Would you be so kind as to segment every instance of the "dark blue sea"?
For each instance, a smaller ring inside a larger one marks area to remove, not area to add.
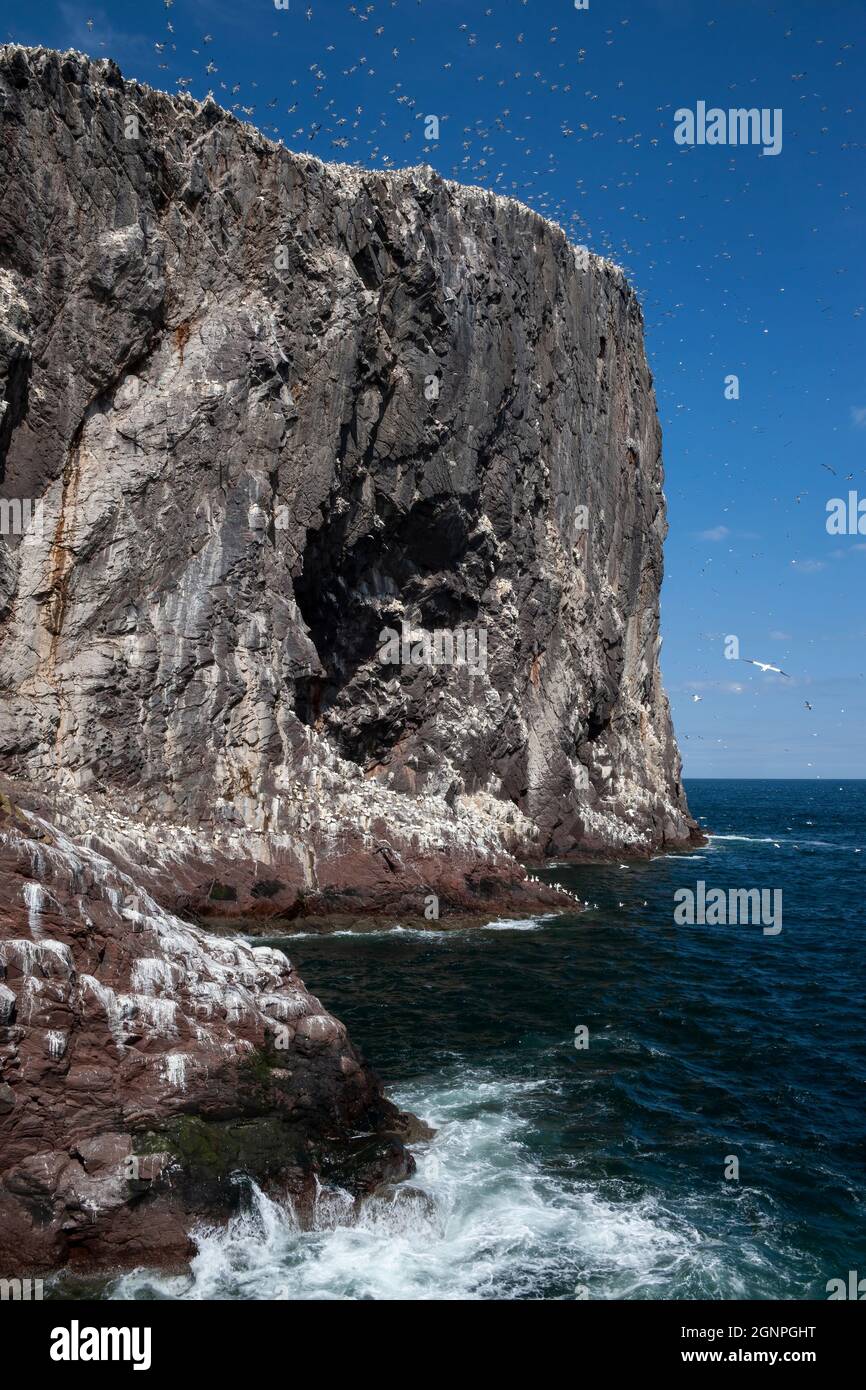
[[[345,1022],[395,1099],[439,1128],[435,1140],[417,1148],[418,1173],[393,1200],[371,1203],[360,1222],[348,1224],[340,1193],[323,1193],[319,1229],[300,1233],[289,1216],[263,1197],[225,1233],[202,1235],[192,1277],[171,1281],[126,1275],[113,1296],[276,1298],[826,1299],[826,1281],[866,1269],[866,1027],[863,1002],[866,781],[701,781],[686,784],[692,810],[713,833],[709,845],[695,853],[607,867],[553,867],[545,872],[591,903],[587,913],[430,935],[395,927],[375,934],[294,937],[280,942],[312,990]],[[759,925],[675,926],[674,892],[700,879],[709,887],[782,889],[782,932],[767,936]],[[575,1048],[575,1027],[588,1028],[588,1048]]]

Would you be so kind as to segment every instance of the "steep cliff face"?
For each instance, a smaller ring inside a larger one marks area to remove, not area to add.
[[[383,176],[291,155],[218,109],[127,83],[112,63],[7,47],[2,62],[4,180],[0,200],[6,387],[4,496],[41,500],[41,536],[10,542],[2,573],[0,765],[11,776],[122,799],[125,810],[190,824],[230,821],[271,833],[291,829],[305,794],[318,803],[314,816],[357,830],[391,802],[427,795],[433,839],[468,805],[467,845],[487,825],[506,847],[561,851],[687,841],[690,830],[658,660],[658,600],[665,526],[659,432],[638,304],[618,269],[569,245],[562,233],[519,204],[444,182],[427,168]],[[383,664],[380,634],[407,621],[414,630],[485,629],[487,668]],[[345,813],[335,802],[353,786],[359,798]]]
[[[344,1180],[357,1192],[401,1168],[396,1118],[345,1038],[280,957],[201,933],[188,919],[343,913],[562,909],[565,897],[528,879],[518,861],[547,853],[642,852],[694,838],[658,665],[658,602],[665,523],[659,431],[638,303],[617,268],[569,244],[561,231],[517,203],[445,182],[427,167],[387,175],[323,164],[275,146],[218,108],[127,83],[112,62],[10,46],[0,49],[0,468],[0,761],[6,808],[0,824],[0,1046],[0,1131],[12,1144],[4,1178],[7,1230],[47,1232],[39,1259],[80,1248],[103,1260],[146,1239],[137,1197],[117,1176],[146,1131],[171,1153],[172,1196],[150,1175],[145,1204],[161,1203],[163,1244],[182,1246],[190,1210],[226,1201],[226,1171],[241,1139],[181,1134],[176,1123],[280,1124],[289,1157],[273,1167],[270,1130],[241,1165],[300,1189],[329,1163],[317,1135],[366,1128],[380,1147]],[[433,633],[471,633],[474,661],[427,663]],[[294,1020],[285,1068],[273,1059],[274,1021]],[[202,1177],[201,1146],[216,1153],[220,1179]]]

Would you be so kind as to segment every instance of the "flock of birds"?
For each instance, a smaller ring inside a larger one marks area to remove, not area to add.
[[[671,135],[677,96],[657,104],[639,129],[627,98],[637,82],[651,90],[652,76],[635,74],[635,58],[642,59],[641,12],[621,16],[607,5],[579,12],[568,3],[539,12],[525,0],[482,0],[461,12],[431,0],[373,0],[369,3],[306,3],[302,0],[275,0],[251,15],[243,40],[196,29],[189,0],[164,0],[160,31],[146,35],[158,86],[216,100],[281,143],[329,159],[387,169],[428,161],[446,176],[519,198],[583,243],[622,265],[633,280],[660,283],[660,263],[669,275],[689,253],[697,259],[691,277],[721,290],[719,314],[734,314],[742,327],[766,333],[764,310],[725,298],[738,255],[766,253],[760,216],[746,222],[756,189],[754,152],[725,151],[716,167],[725,186],[701,192],[692,150],[674,147]],[[788,24],[793,5],[765,0],[761,10],[775,25],[778,52],[789,57],[790,98],[785,105],[785,142],[798,143],[814,163],[818,190],[823,189],[821,160],[829,143],[854,152],[851,97],[833,100],[834,80],[852,61],[854,37],[824,41],[817,15]],[[686,304],[664,292],[643,299],[651,346],[672,335]],[[729,73],[730,104],[759,105],[762,87],[747,65],[761,54],[754,51]],[[706,225],[699,204],[713,197],[707,212],[718,218],[732,204],[743,210],[739,249]],[[116,46],[109,21],[101,10],[86,19],[87,47],[96,52]],[[683,372],[692,380],[715,372],[716,326],[708,324],[704,362],[683,361]],[[657,218],[652,200],[659,189],[687,193],[680,216]],[[429,92],[429,76],[436,75],[438,127],[429,134],[423,91]],[[694,21],[724,44],[730,17],[709,15]],[[588,208],[594,206],[619,229],[591,228]],[[745,659],[763,674],[792,678],[774,663]],[[838,211],[853,212],[850,187],[839,189]],[[814,313],[832,314],[842,309],[818,295]],[[840,289],[847,285],[848,265],[834,268]],[[668,371],[661,398],[675,390]],[[705,293],[708,317],[715,312],[709,287]],[[429,18],[435,18],[437,43],[430,40]],[[803,488],[792,499],[797,505],[811,493]],[[858,319],[866,308],[855,303],[849,311]],[[135,35],[136,66],[141,53],[140,35]],[[690,407],[676,403],[672,420]],[[136,9],[137,27],[150,22]],[[133,75],[155,81],[147,70]],[[128,67],[122,52],[110,52]]]
[[[575,204],[593,194],[585,178],[575,178],[572,197],[557,197],[543,186],[561,170],[564,155],[577,169],[576,144],[614,140],[629,156],[670,143],[675,101],[655,104],[655,130],[629,129],[632,118],[616,107],[628,84],[624,75],[615,79],[612,92],[585,85],[595,47],[614,48],[628,39],[632,17],[605,17],[603,30],[589,29],[589,16],[566,4],[557,24],[538,19],[526,0],[480,2],[462,19],[447,12],[441,16],[442,38],[455,40],[455,56],[440,64],[443,104],[457,99],[461,109],[461,158],[440,171],[520,198],[563,226],[573,239],[586,241],[590,228]],[[404,32],[409,15],[431,10],[436,0],[377,0],[373,3],[291,6],[291,0],[275,0],[270,22],[264,17],[254,39],[284,45],[298,39],[292,23],[303,21],[314,57],[303,74],[284,79],[288,91],[261,98],[258,81],[231,76],[213,56],[215,35],[209,32],[180,42],[172,12],[188,14],[184,0],[164,0],[165,30],[152,38],[152,54],[164,84],[185,92],[206,86],[223,105],[276,139],[319,155],[389,168],[427,158],[441,166],[440,141],[418,137],[426,114],[406,85],[425,51],[425,36]],[[638,244],[600,229],[594,239],[602,253],[624,265],[641,250],[660,251],[666,242]],[[600,192],[621,191],[619,213],[628,214],[627,191],[637,187],[642,171],[636,158],[630,167],[615,171],[611,160],[610,183],[601,183]],[[789,75],[800,105],[818,101],[818,134],[829,136],[831,117],[820,93],[800,86],[810,74],[796,67]],[[556,144],[549,146],[549,132],[534,138],[532,131],[554,102],[559,108]],[[759,81],[756,76],[726,83],[732,101],[752,103],[753,95],[743,90]],[[832,58],[834,68],[845,68],[856,44],[846,39]],[[484,115],[471,117],[472,85],[483,90]],[[92,15],[84,21],[92,43],[108,48]],[[782,41],[797,43],[805,34],[779,23]],[[504,103],[491,115],[487,91],[503,91]],[[640,228],[650,221],[650,214],[635,207],[630,215]],[[358,38],[349,56],[333,57],[346,49],[346,35]],[[390,100],[391,112],[372,109],[385,95]],[[357,100],[359,77],[372,96]],[[802,132],[788,127],[784,138],[799,141]],[[820,53],[826,40],[812,33],[811,42]],[[711,32],[720,22],[712,17],[702,21]],[[548,55],[542,64],[537,55],[542,40]],[[442,124],[452,119],[448,110],[438,113]],[[672,305],[662,311],[672,316],[680,306]],[[290,129],[282,118],[296,117]],[[820,156],[818,143],[809,155]],[[807,137],[815,139],[814,122]]]

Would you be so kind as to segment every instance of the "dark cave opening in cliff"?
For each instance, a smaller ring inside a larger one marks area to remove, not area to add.
[[[375,530],[351,542],[352,510],[327,518],[321,528],[308,532],[301,575],[294,580],[295,598],[326,675],[300,677],[295,681],[297,715],[308,725],[323,728],[334,738],[342,755],[362,764],[392,748],[411,721],[401,697],[385,690],[400,669],[375,661],[383,628],[399,630],[402,618],[410,616],[426,628],[455,628],[472,623],[477,616],[484,568],[472,535],[475,498],[459,498],[452,494],[421,500],[407,511],[400,511],[387,497],[377,496]]]

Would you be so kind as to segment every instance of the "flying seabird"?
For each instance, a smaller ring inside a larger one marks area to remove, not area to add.
[[[739,658],[749,664],[753,664],[765,673],[769,671],[783,675],[787,678],[792,678],[780,668],[774,665],[756,660],[745,658]]]

